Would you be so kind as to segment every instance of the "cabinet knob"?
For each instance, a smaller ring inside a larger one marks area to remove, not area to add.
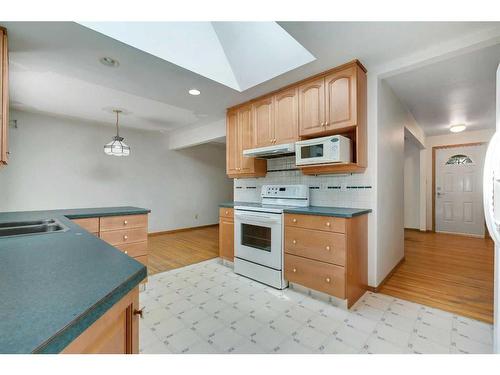
[[[139,315],[141,319],[142,317],[143,319],[143,313],[144,307],[140,309],[134,309],[133,314],[135,315]]]
[[[225,214],[228,215],[228,211],[225,211]]]
[[[331,249],[329,245],[327,245],[326,248],[327,251],[331,251],[329,250]]]
[[[295,239],[291,242],[294,244],[298,243],[297,242]]]
[[[127,219],[126,221],[125,219],[123,222],[124,225],[127,225],[128,223]]]
[[[128,238],[127,234],[126,236],[125,234],[123,237],[124,240],[127,240]]]
[[[296,273],[297,271],[297,269],[295,268],[293,268],[293,272]]]
[[[128,254],[128,251],[124,251],[125,254]]]
[[[327,222],[326,225],[328,227],[330,227],[331,223],[330,225],[330,222]]]
[[[324,280],[328,283],[332,282],[330,281],[332,280],[328,277]]]
[[[297,219],[295,218],[291,221],[293,221],[293,223],[297,223]]]

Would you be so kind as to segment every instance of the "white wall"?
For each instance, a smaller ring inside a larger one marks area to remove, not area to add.
[[[403,226],[404,218],[404,163],[404,126],[415,121],[409,112],[396,96],[384,80],[379,82],[378,91],[377,128],[378,132],[377,149],[377,272],[377,286],[404,256],[404,230]]]
[[[459,144],[481,142],[488,143],[495,131],[494,129],[485,129],[487,130],[465,131],[461,133],[450,133],[445,135],[431,136],[426,138],[425,167],[425,177],[427,181],[426,188],[426,226],[427,230],[432,230],[432,147]]]
[[[103,145],[112,139],[114,127],[23,112],[11,111],[11,119],[17,119],[18,129],[10,128],[10,163],[6,168],[0,169],[0,211],[8,211],[107,206],[132,205],[151,209],[149,232],[218,223],[218,203],[232,199],[232,184],[225,174],[225,148],[217,145],[203,145],[179,151],[168,151],[168,137],[157,132],[122,129],[121,134],[131,149],[131,156],[124,158],[109,157],[103,153]]]
[[[404,227],[407,228],[420,229],[420,149],[410,137],[405,137],[404,148]]]

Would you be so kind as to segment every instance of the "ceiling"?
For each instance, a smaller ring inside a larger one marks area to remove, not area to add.
[[[428,136],[449,133],[449,127],[454,124],[466,124],[468,130],[495,128],[496,71],[500,63],[500,43],[493,46],[458,56],[391,77],[386,80],[396,94],[412,114],[419,125]]]
[[[452,22],[448,23],[346,22],[279,22],[280,26],[317,59],[244,91],[240,92],[201,75],[72,22],[5,22],[1,25],[9,30],[11,73],[11,106],[15,109],[53,114],[88,120],[112,125],[114,120],[111,108],[116,107],[127,110],[120,123],[127,127],[168,131],[182,127],[200,125],[224,118],[226,108],[245,101],[353,59],[357,58],[369,69],[437,43],[448,41],[490,28],[499,27],[499,23]],[[107,67],[99,63],[99,58],[109,56],[119,61],[120,65],[116,68]],[[201,91],[200,96],[191,96],[186,91],[193,87]]]
[[[103,34],[206,77],[241,92],[284,73],[314,60],[312,55],[275,22],[86,22],[81,24]]]

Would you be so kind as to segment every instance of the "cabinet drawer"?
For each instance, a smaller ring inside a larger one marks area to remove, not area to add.
[[[287,226],[285,229],[285,252],[290,254],[324,262],[345,266],[345,256],[346,242],[344,234],[313,230]]]
[[[145,242],[126,243],[118,245],[116,247],[131,257],[138,257],[143,256],[148,254],[148,241],[143,241]]]
[[[345,219],[341,218],[324,216],[305,215],[297,214],[285,214],[285,225],[296,227],[311,229],[330,231],[341,233],[345,233]]]
[[[344,267],[334,265],[304,258],[288,254],[285,254],[285,279],[312,289],[317,290],[345,300],[345,272]]]
[[[219,216],[222,217],[232,218],[234,217],[233,208],[221,207],[220,206],[219,212]]]
[[[139,215],[130,215],[118,216],[100,217],[100,232],[120,229],[131,228],[136,228],[147,227],[147,214],[143,214]]]
[[[136,242],[140,242],[147,241],[147,233],[146,228],[136,228],[132,229],[127,229],[111,231],[103,232],[100,233],[100,238],[105,241],[112,245],[117,245]]]
[[[80,226],[89,232],[94,233],[100,232],[99,231],[99,218],[97,217],[95,218],[91,218],[75,219],[71,220],[76,224]]]

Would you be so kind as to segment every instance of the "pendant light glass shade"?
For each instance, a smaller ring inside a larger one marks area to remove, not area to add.
[[[111,142],[107,143],[104,147],[104,151],[107,155],[116,156],[128,156],[130,153],[130,147],[123,142],[122,143],[123,139],[122,137],[115,136]]]
[[[104,150],[105,154],[112,156],[128,156],[130,153],[130,147],[123,142],[124,138],[119,136],[118,116],[121,111],[119,110],[113,110],[116,114],[116,125],[117,135],[113,137],[113,140],[104,146]]]

